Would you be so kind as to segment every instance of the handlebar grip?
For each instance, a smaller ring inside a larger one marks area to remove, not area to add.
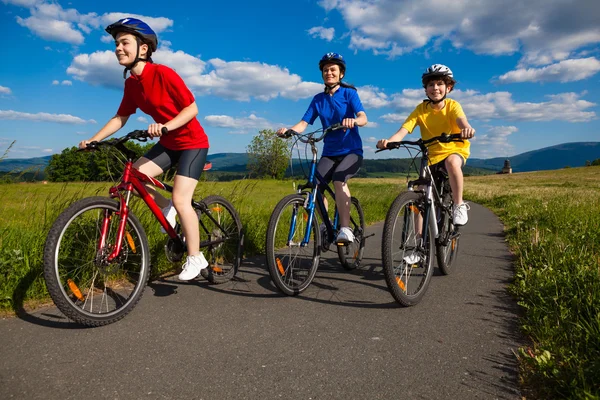
[[[169,132],[168,128],[164,126],[161,129],[161,134],[163,135],[167,135]]]
[[[287,129],[282,136],[284,138],[289,138],[294,135],[298,135],[298,134],[295,130],[291,129]]]

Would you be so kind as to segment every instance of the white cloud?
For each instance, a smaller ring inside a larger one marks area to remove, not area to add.
[[[508,92],[497,92],[482,94],[476,91],[467,91],[463,92],[458,90],[452,93],[456,99],[460,102],[466,114],[469,119],[478,119],[486,121],[496,119],[511,121],[552,121],[587,122],[597,118],[596,113],[588,110],[597,104],[581,99],[582,94],[572,93],[563,93],[545,96],[548,100],[536,103],[530,102],[517,102],[512,98],[512,94]]]
[[[38,3],[40,3],[44,0],[2,0],[3,3],[8,4],[24,7],[31,7]]]
[[[0,86],[0,95],[8,95],[12,94],[12,92],[10,88],[2,86]]]
[[[307,32],[310,35],[314,38],[319,38],[327,41],[330,42],[333,40],[335,32],[335,28],[327,28],[320,26],[310,28]]]
[[[106,13],[99,16],[95,13],[82,14],[74,8],[64,9],[57,3],[46,1],[22,0],[2,0],[3,2],[29,8],[31,15],[25,18],[17,16],[16,20],[18,24],[29,29],[34,34],[46,40],[81,45],[85,39],[85,35],[89,34],[96,29],[103,29],[108,25],[124,17],[131,17],[140,19],[149,24],[155,32],[160,33],[172,27],[174,22],[170,19],[163,17],[152,17],[141,15],[118,12]],[[105,36],[100,39],[104,42],[110,42],[111,37]]]
[[[248,117],[237,118],[225,115],[210,115],[205,117],[206,125],[215,127],[232,129],[231,133],[245,134],[251,131],[259,131],[265,129],[273,129],[277,126],[283,124],[277,124],[269,121],[261,117],[258,117],[251,113]]]
[[[53,153],[53,149],[49,148],[45,148],[47,149],[43,149],[42,152],[45,153]]]
[[[451,2],[432,0],[425,7],[421,0],[377,0],[323,0],[318,3],[327,11],[336,10],[341,14],[349,31],[350,48],[357,50],[370,50],[377,54],[386,54],[391,57],[431,45],[439,44],[439,40],[448,41],[456,48],[466,48],[478,54],[523,54],[522,64],[542,65],[566,59],[579,48],[600,43],[600,29],[597,22],[600,18],[600,8],[594,0],[548,2],[544,0],[532,0],[525,2],[518,0],[506,0],[499,2],[472,0],[463,0]],[[431,12],[433,8],[444,12]]]
[[[52,83],[52,85],[59,85],[72,86],[72,82],[69,80],[63,80],[62,82],[58,80],[53,80]]]
[[[517,102],[512,97],[512,93],[503,91],[486,93],[485,94],[472,90],[453,90],[450,96],[459,101],[469,120],[476,119],[487,121],[496,119],[508,121],[552,121],[585,122],[598,118],[594,111],[590,111],[596,104],[582,99],[583,93],[562,93],[546,96],[546,101],[536,102]],[[399,110],[410,112],[425,98],[423,89],[405,89],[401,93],[393,94],[391,104]],[[404,122],[398,114],[391,113],[381,117],[387,122]]]
[[[266,101],[279,96],[294,100],[311,97],[323,90],[323,84],[302,81],[299,75],[290,73],[288,69],[277,66],[258,62],[236,61],[229,62],[219,59],[212,59],[207,62],[181,51],[176,51],[166,48],[160,48],[153,56],[155,62],[166,64],[177,72],[192,91],[198,95],[214,95],[219,97],[241,101],[249,101],[253,98]],[[113,52],[108,50],[87,54],[80,54],[75,57],[66,71],[75,79],[87,82],[93,85],[99,85],[122,89],[124,85],[122,75],[123,68],[117,62]]]
[[[392,123],[397,123],[401,124],[405,121],[408,116],[408,114],[407,114],[388,113],[381,116],[381,120],[382,118],[385,122]]]
[[[590,77],[600,71],[600,61],[594,57],[564,60],[554,64],[540,68],[521,68],[504,74],[499,77],[500,83],[523,82],[544,82],[557,81],[562,83],[582,80]]]
[[[136,118],[137,121],[143,123],[148,123],[148,119],[146,117],[140,116]]]
[[[472,147],[472,156],[476,156],[478,158],[488,158],[500,156],[506,156],[514,153],[514,146],[509,143],[508,140],[509,136],[519,131],[518,128],[514,126],[485,126],[481,135],[479,132],[471,139]]]
[[[364,86],[357,88],[361,101],[365,109],[379,108],[388,106],[390,104],[390,100],[386,94],[380,89],[376,87],[372,86]]]
[[[374,137],[368,137],[365,141],[370,143],[374,143],[378,142],[379,139]]]
[[[369,128],[378,128],[379,126],[380,125],[376,122],[372,121],[368,121],[367,125],[366,125],[360,128],[362,129]]]
[[[85,120],[81,118],[67,114],[62,114],[38,113],[34,114],[9,110],[0,110],[0,120],[26,120],[40,122],[50,122],[68,124],[74,124],[97,123],[93,120]]]
[[[78,30],[74,29],[71,23],[66,21],[52,20],[35,17],[34,16],[24,19],[17,16],[17,23],[22,26],[26,27],[36,35],[46,40],[52,41],[65,42],[76,45],[81,45],[84,41],[84,37]]]

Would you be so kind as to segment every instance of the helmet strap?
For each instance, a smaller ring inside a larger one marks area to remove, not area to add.
[[[136,56],[133,62],[125,67],[124,71],[123,72],[123,78],[126,79],[127,71],[131,71],[140,61],[148,62],[148,61],[152,62],[151,59],[140,58],[139,55],[140,47],[142,43],[141,44],[141,40],[136,34],[135,38],[136,38],[137,47],[136,52]]]

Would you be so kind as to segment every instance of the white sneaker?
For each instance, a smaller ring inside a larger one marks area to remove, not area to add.
[[[166,219],[169,224],[174,228],[176,224],[176,219],[175,219],[177,214],[176,210],[171,201],[170,201],[168,206],[162,209],[162,212]],[[161,232],[163,233],[167,233],[165,229],[161,226]]]
[[[407,264],[412,265],[419,263],[420,259],[421,259],[419,255],[415,253],[412,253],[412,254],[405,256],[403,259]]]
[[[208,265],[208,263],[203,254],[204,253],[199,253],[198,255],[188,256],[184,265],[182,271],[179,275],[179,280],[185,281],[190,280],[196,277],[200,274],[201,270],[206,268]]]
[[[459,205],[454,206],[453,213],[453,221],[454,225],[460,226],[465,225],[468,221],[468,216],[467,211],[470,210],[470,206],[466,203],[465,204],[464,202]]]
[[[342,227],[338,233],[336,240],[336,243],[345,243],[343,244],[351,243],[354,241],[354,237],[353,232],[349,227]]]

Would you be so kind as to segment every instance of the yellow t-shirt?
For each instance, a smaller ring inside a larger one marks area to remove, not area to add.
[[[446,98],[444,108],[440,110],[434,110],[429,103],[425,101],[418,105],[405,121],[402,126],[411,133],[418,124],[421,136],[425,140],[439,136],[443,133],[451,134],[454,133],[460,133],[460,129],[457,124],[456,119],[466,116],[460,104],[456,101],[452,99]],[[470,143],[467,139],[462,142],[457,142],[443,143],[435,142],[429,146],[430,165],[437,164],[452,154],[459,154],[466,160],[470,154]]]

